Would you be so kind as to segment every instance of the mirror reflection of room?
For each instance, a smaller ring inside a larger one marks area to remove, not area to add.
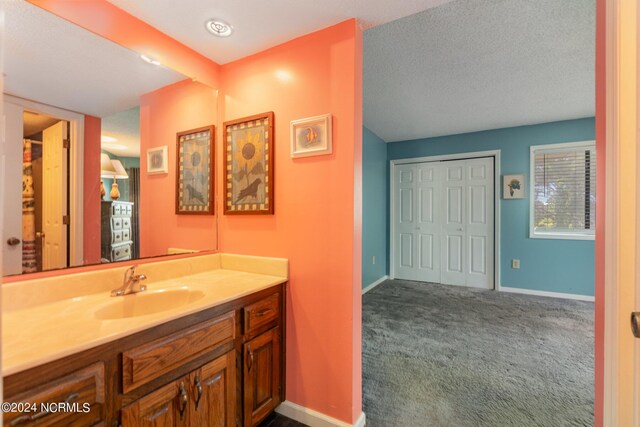
[[[6,162],[5,169],[2,251],[3,275],[16,275],[77,266],[103,264],[140,258],[216,249],[216,223],[214,214],[195,216],[175,215],[175,153],[177,132],[215,124],[217,99],[215,89],[130,50],[27,2],[1,2],[5,25],[3,39],[4,56],[2,113],[4,117]],[[159,150],[163,155],[164,168],[159,172],[146,169],[149,154]]]
[[[139,222],[140,188],[140,108],[136,107],[102,118],[100,163],[101,225],[101,263],[140,258],[140,231]]]

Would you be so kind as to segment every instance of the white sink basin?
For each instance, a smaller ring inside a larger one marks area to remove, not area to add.
[[[123,296],[111,297],[114,300],[104,305],[95,312],[95,317],[102,320],[109,320],[127,318],[157,313],[181,307],[187,305],[204,297],[205,293],[185,288],[178,289],[147,291]]]

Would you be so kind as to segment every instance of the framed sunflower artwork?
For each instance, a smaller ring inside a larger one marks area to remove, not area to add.
[[[274,112],[265,113],[230,121],[224,123],[224,162],[225,166],[224,183],[224,214],[274,214],[274,132]]]
[[[177,161],[176,174],[176,205],[175,210],[176,214],[203,215],[209,215],[214,213],[213,197],[214,187],[214,151],[215,127],[212,125],[183,132],[178,132],[176,138],[177,142],[176,157]]]

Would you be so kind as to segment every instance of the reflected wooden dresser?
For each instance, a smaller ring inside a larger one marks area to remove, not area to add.
[[[133,249],[132,232],[132,221],[133,203],[121,201],[101,201],[101,258],[109,262],[127,260],[131,259]]]

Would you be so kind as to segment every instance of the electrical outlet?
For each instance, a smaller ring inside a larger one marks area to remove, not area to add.
[[[518,259],[512,259],[512,268],[515,269],[519,269],[520,267],[520,260]]]
[[[374,256],[372,256],[372,264],[375,265],[376,263],[376,257]]]

